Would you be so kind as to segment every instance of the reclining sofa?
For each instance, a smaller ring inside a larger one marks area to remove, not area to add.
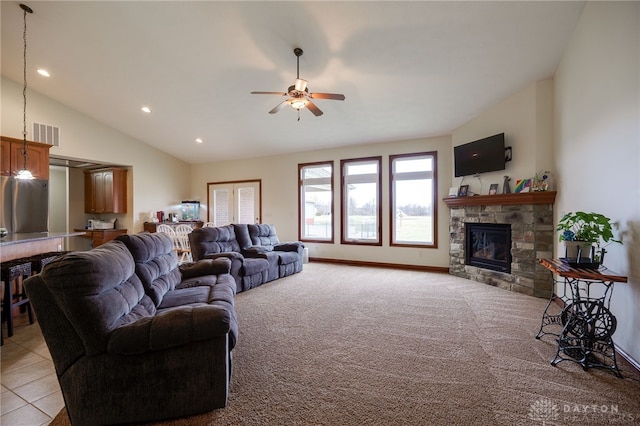
[[[125,235],[89,251],[68,253],[47,265],[40,274],[27,279],[24,284],[53,360],[69,417],[73,425],[117,424],[152,421],[191,415],[226,406],[231,368],[231,352],[236,343],[238,333],[234,302],[236,282],[229,273],[230,263],[228,259],[206,260],[179,266],[170,237],[164,234],[144,232],[136,235]]]
[[[236,291],[240,292],[253,288],[270,281],[302,271],[304,246],[300,241],[288,242],[280,242],[277,236],[275,226],[266,224],[231,224],[226,226],[216,227],[205,227],[193,230],[189,235],[191,251],[194,260],[225,258],[231,259],[231,266],[230,273],[235,279],[237,286]]]

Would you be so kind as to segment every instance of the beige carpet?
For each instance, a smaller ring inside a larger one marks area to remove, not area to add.
[[[545,301],[444,274],[311,263],[303,272],[237,295],[236,304],[240,328],[239,342],[235,350],[229,404],[227,408],[188,418],[158,423],[164,425],[568,425],[640,424],[640,382],[634,372],[623,366],[623,380],[608,372],[592,369],[586,371],[572,362],[562,362],[556,367],[549,365],[557,347],[551,336],[535,340]],[[51,423],[56,426],[70,424],[64,410]]]

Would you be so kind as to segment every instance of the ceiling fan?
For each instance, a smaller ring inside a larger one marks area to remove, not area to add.
[[[316,117],[324,114],[310,99],[314,99],[345,100],[344,94],[320,93],[310,93],[307,85],[307,81],[299,78],[299,59],[303,52],[302,48],[295,48],[293,51],[297,58],[297,76],[294,85],[290,86],[286,92],[268,92],[254,91],[250,94],[266,94],[284,96],[288,96],[288,98],[269,111],[270,114],[275,114],[283,108],[288,105],[299,112],[302,108],[308,108]]]

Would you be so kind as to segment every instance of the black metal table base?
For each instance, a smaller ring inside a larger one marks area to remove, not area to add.
[[[610,299],[613,282],[603,281],[588,281],[569,278],[562,278],[564,286],[564,294],[560,296],[552,295],[543,314],[540,328],[535,338],[539,339],[546,335],[556,336],[557,350],[555,355],[550,364],[554,366],[563,361],[570,361],[581,365],[583,369],[596,368],[608,370],[614,373],[617,377],[623,378],[617,364],[615,347],[612,338],[617,326],[617,319],[609,310]],[[590,286],[595,283],[605,286],[604,294],[597,298],[590,298]],[[554,289],[559,282],[553,276]],[[559,313],[553,312],[560,309]],[[559,307],[564,304],[564,308]]]
[[[569,301],[569,299],[566,295],[570,294],[567,287],[568,284],[566,280],[562,280],[564,287],[563,296],[557,296],[553,290],[560,281],[556,280],[553,274],[552,275],[553,284],[550,298],[543,313],[540,328],[535,338],[539,340],[542,336],[549,335],[559,337],[564,326],[561,318],[563,307],[567,305]],[[557,311],[557,313],[552,313],[552,311]]]
[[[555,357],[550,363],[554,366],[565,360],[573,361],[581,365],[583,369],[594,368],[608,369],[618,377],[622,377],[617,364],[615,350],[612,338],[617,326],[617,322],[615,317],[604,304],[602,299],[582,299],[566,306],[560,316],[561,322],[564,326],[561,334],[557,340],[558,348]]]

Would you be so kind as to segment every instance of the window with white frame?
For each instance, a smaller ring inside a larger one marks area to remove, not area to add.
[[[341,232],[343,244],[354,244],[381,245],[381,157],[346,160],[341,160]]]
[[[436,172],[437,152],[396,155],[390,156],[390,207],[391,229],[391,246],[437,247],[437,235],[436,231],[437,215]]]
[[[322,162],[318,163],[299,164],[298,168],[299,172],[299,237],[300,241],[317,242],[333,242],[333,173],[333,162]]]

